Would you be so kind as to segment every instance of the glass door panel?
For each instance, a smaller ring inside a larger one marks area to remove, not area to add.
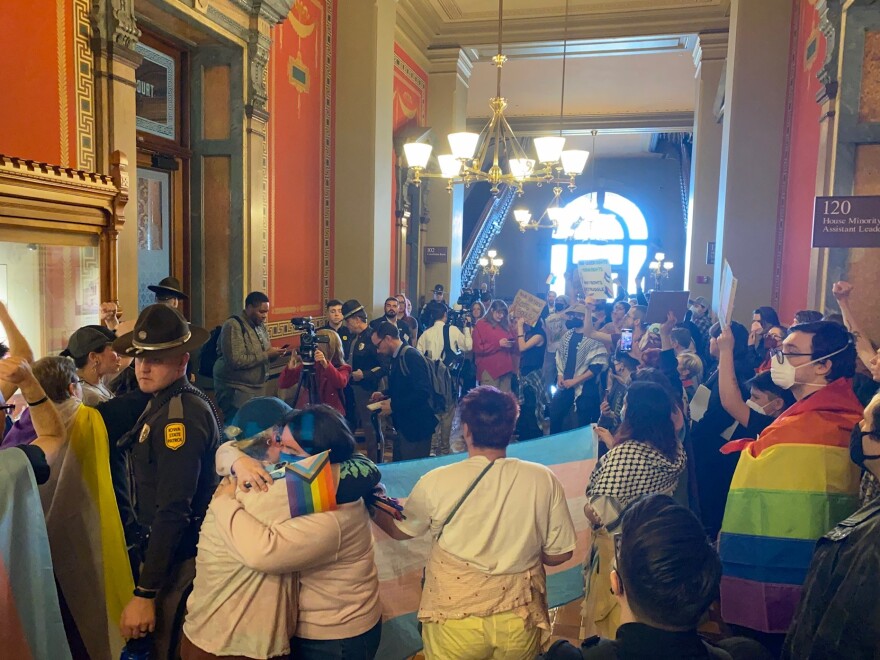
[[[138,302],[139,310],[155,302],[155,294],[147,289],[148,285],[153,285],[171,274],[171,190],[171,173],[147,168],[137,168],[137,229],[138,251]]]

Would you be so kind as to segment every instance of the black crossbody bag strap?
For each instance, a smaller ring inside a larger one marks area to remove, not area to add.
[[[450,522],[456,514],[464,502],[484,476],[494,465],[494,461],[490,461],[477,477],[470,485],[444,521],[435,540],[438,542],[445,528]]]

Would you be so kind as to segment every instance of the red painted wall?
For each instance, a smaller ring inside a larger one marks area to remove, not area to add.
[[[3,99],[0,103],[0,153],[49,163],[76,167],[76,107],[73,50],[73,2],[44,2],[0,2],[0,40],[7,55],[4,65],[0,67],[0,87]],[[59,63],[59,52],[64,60]]]
[[[332,248],[333,186],[331,165],[333,132],[333,85],[336,0],[312,0],[297,3],[285,22],[273,28],[269,72],[269,105],[270,117],[268,131],[269,194],[269,294],[272,304],[270,321],[288,320],[292,316],[322,316],[324,302],[332,286]]]
[[[790,95],[790,143],[783,169],[787,168],[787,178],[785,190],[784,237],[780,258],[781,270],[778,310],[783,323],[789,323],[795,312],[806,307],[810,265],[812,220],[817,174],[820,126],[820,106],[815,99],[820,87],[816,74],[825,58],[825,39],[818,28],[818,15],[813,5],[806,0],[798,0],[795,14],[797,38],[792,52],[794,73]]]
[[[399,44],[395,43],[395,58],[393,88],[393,130],[395,134],[401,129],[411,124],[424,126],[426,122],[427,92],[427,74]],[[407,283],[397,281],[397,267],[400,251],[404,247],[398,245],[397,221],[394,208],[392,208],[392,233],[391,257],[389,266],[390,286],[390,294],[404,291]],[[397,199],[397,179],[392,176],[392,201]],[[392,172],[398,156],[394,153],[392,163]],[[408,295],[412,295],[411,290]]]

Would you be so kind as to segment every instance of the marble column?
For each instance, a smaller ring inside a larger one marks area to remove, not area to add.
[[[694,53],[694,60],[696,68],[695,81],[694,141],[693,146],[691,181],[692,199],[688,228],[686,261],[687,265],[686,285],[689,289],[692,297],[701,296],[711,298],[714,266],[707,263],[707,246],[716,240],[719,182],[722,140],[722,126],[715,114],[716,101],[727,55],[728,32],[700,34]],[[709,279],[704,283],[697,283],[697,277]]]
[[[389,295],[389,283],[391,242],[393,131],[393,83],[396,0],[359,1],[339,3],[337,33],[336,104],[336,129],[334,155],[335,190],[335,221],[334,236],[335,258],[333,295],[342,299],[357,298],[373,317],[382,312],[385,298]]]
[[[427,225],[424,246],[448,246],[448,259],[446,263],[425,264],[424,277],[420,279],[420,293],[428,300],[435,285],[442,284],[447,292],[447,302],[452,305],[458,297],[461,287],[461,272],[464,189],[461,185],[455,186],[451,193],[445,190],[445,180],[429,180],[430,192],[426,202],[431,222]],[[451,152],[446,136],[450,133],[466,130],[468,83],[473,65],[464,50],[456,47],[431,49],[428,88],[428,102],[427,119],[434,135],[434,155]]]
[[[714,298],[718,298],[723,260],[727,258],[738,281],[733,318],[744,323],[750,320],[753,308],[771,303],[773,290],[776,229],[780,190],[780,166],[783,153],[792,12],[792,3],[761,0],[732,0],[726,76],[716,239]]]

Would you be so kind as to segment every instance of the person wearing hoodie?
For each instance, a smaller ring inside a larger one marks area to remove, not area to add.
[[[324,404],[296,412],[275,397],[258,397],[242,406],[226,433],[246,440],[223,444],[216,456],[217,472],[228,477],[218,488],[202,527],[193,592],[188,602],[183,659],[196,660],[233,655],[254,658],[288,657],[372,660],[379,643],[381,629],[378,584],[367,506],[381,475],[373,463],[354,452],[355,442],[340,412]],[[303,474],[305,486],[322,480],[333,485],[319,497],[296,497],[303,485],[291,485]]]
[[[851,430],[862,419],[862,407],[852,390],[856,351],[852,336],[845,328],[832,322],[824,321],[794,326],[780,349],[772,351],[771,378],[776,385],[791,392],[797,401],[755,439],[734,440],[721,449],[726,455],[739,456],[727,499],[719,543],[723,569],[721,589],[721,613],[725,621],[778,654],[796,609],[817,539],[857,509],[860,471],[850,459],[849,450]]]

